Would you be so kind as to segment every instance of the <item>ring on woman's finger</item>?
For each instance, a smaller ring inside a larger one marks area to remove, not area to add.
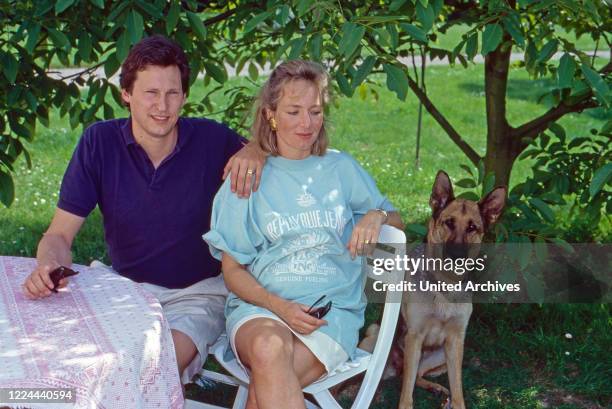
[[[251,175],[255,174],[255,170],[252,169],[248,169],[246,173],[249,175]]]
[[[367,244],[365,245],[370,244],[370,240],[366,239],[365,241],[364,239],[364,244]]]

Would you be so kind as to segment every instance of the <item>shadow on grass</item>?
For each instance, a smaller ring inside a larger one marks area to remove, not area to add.
[[[537,103],[541,96],[555,89],[556,85],[554,81],[550,79],[533,80],[521,79],[508,79],[507,96],[510,99]],[[484,83],[474,82],[464,82],[459,84],[459,88],[471,94],[484,94]],[[608,115],[603,108],[585,110],[584,114],[598,120],[607,120]]]

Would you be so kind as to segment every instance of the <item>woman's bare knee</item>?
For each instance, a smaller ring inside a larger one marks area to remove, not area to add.
[[[245,324],[238,331],[236,335],[236,347],[242,361],[253,370],[258,371],[264,371],[270,368],[291,364],[292,360],[293,350],[292,334],[288,329],[274,320],[266,319],[256,319]]]

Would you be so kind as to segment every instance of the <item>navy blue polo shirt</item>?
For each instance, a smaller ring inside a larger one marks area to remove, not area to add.
[[[226,126],[207,119],[180,118],[178,122],[178,139],[175,149],[156,169],[141,146],[137,144],[132,133],[130,119],[121,119],[99,122],[86,129],[78,144],[62,181],[58,207],[77,216],[87,217],[97,204],[103,216],[105,238],[113,268],[122,275],[139,282],[146,282],[170,288],[183,288],[203,279],[220,274],[220,265],[211,255],[201,236],[210,229],[210,218],[213,199],[220,186],[223,169],[228,159],[242,147],[242,138]]]

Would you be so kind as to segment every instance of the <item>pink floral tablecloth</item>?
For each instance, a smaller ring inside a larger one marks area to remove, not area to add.
[[[19,406],[50,408],[182,408],[184,404],[171,334],[158,301],[138,284],[102,268],[93,268],[77,265],[72,267],[81,273],[71,279],[68,287],[44,299],[32,301],[24,297],[21,287],[24,280],[34,267],[36,260],[16,257],[0,257],[0,388],[75,388],[76,402],[72,404],[24,404]]]

